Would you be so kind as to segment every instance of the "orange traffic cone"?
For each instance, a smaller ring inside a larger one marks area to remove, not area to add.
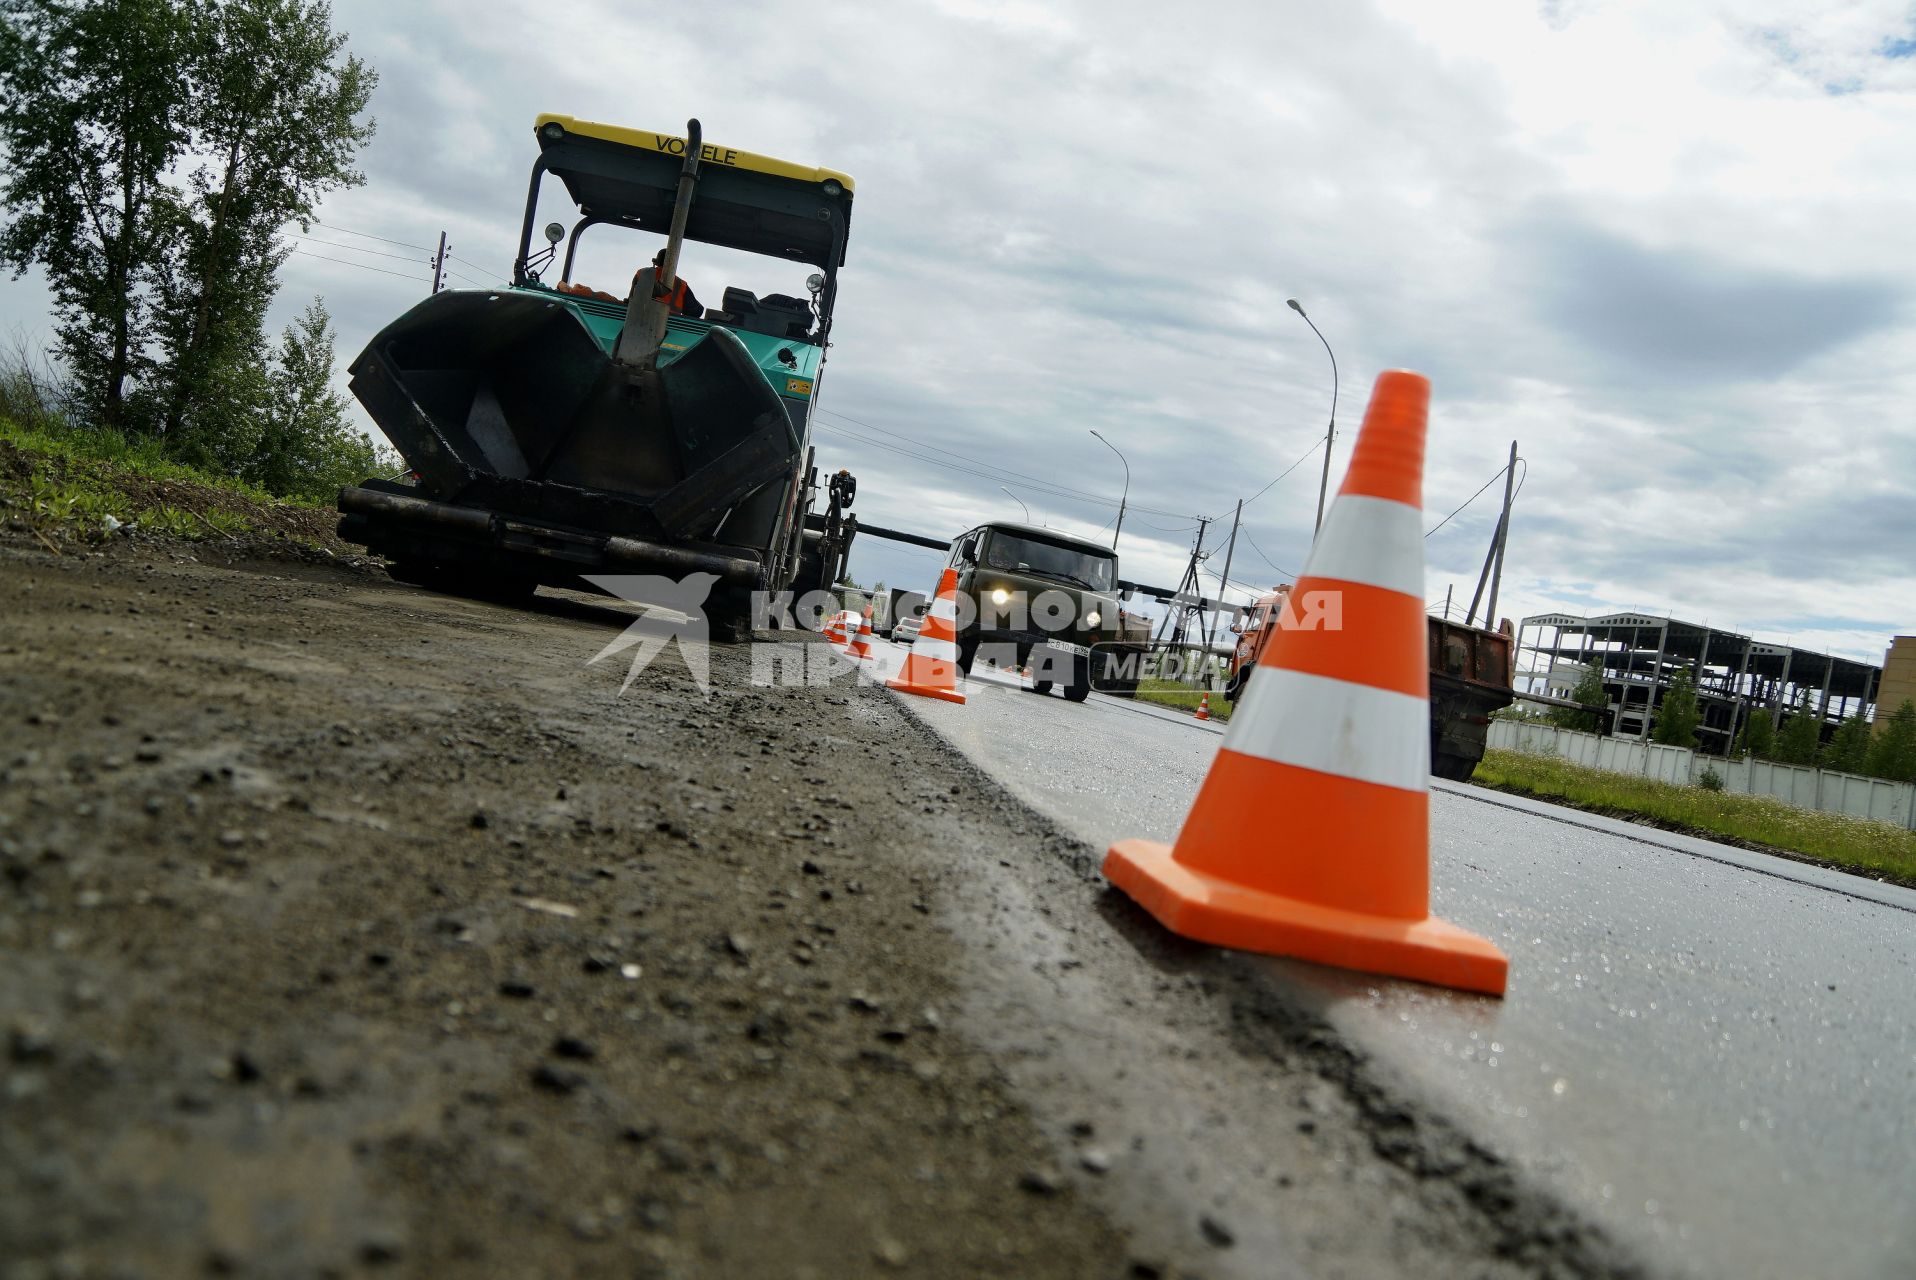
[[[1344,481],[1291,595],[1293,601],[1342,600],[1340,629],[1281,629],[1266,647],[1174,847],[1128,839],[1109,848],[1103,873],[1172,931],[1201,941],[1502,995],[1509,961],[1495,944],[1430,915],[1428,819],[1429,749],[1427,627],[1424,611],[1421,494],[1429,383],[1422,375],[1393,370],[1379,377]]]
[[[967,697],[958,686],[955,620],[957,576],[955,568],[948,568],[942,574],[933,602],[899,674],[887,682],[889,688],[963,704]]]
[[[844,610],[832,615],[822,633],[827,640],[836,645],[842,646],[847,643],[846,624],[847,614]]]
[[[872,657],[870,644],[873,633],[871,625],[872,609],[868,606],[859,620],[858,630],[846,649],[846,656],[856,661],[869,661]]]
[[[1200,703],[1194,718],[1202,722],[1211,720],[1208,703],[1208,689],[1201,694]]]

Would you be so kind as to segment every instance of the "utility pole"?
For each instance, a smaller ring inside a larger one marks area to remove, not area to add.
[[[439,236],[438,249],[432,261],[434,272],[432,287],[433,294],[441,291],[448,251],[447,233],[443,229]]]
[[[1090,433],[1118,455],[1124,467],[1125,481],[1113,534],[1112,547],[1116,550],[1128,499],[1129,472],[1128,462],[1122,453],[1096,430],[1092,429]]]
[[[1485,617],[1486,629],[1495,629],[1497,605],[1508,535],[1516,463],[1518,459],[1517,442],[1513,439],[1506,471],[1506,485],[1498,540],[1495,551],[1495,563]]]
[[[1227,545],[1226,559],[1224,569],[1220,578],[1219,603],[1223,605],[1233,558],[1235,541],[1241,521],[1242,499],[1237,502],[1232,529]],[[1207,626],[1205,642],[1206,660],[1208,661],[1215,630],[1216,614],[1214,611]]]
[[[1187,567],[1174,594],[1171,610],[1167,614],[1158,636],[1160,644],[1168,632],[1170,645],[1183,645],[1185,634],[1194,613],[1201,612],[1203,595],[1198,573],[1206,530],[1210,521],[1208,517],[1199,517],[1199,526]]]
[[[1503,508],[1498,521],[1491,545],[1465,620],[1465,626],[1475,625],[1478,607],[1483,601],[1486,585],[1492,581],[1493,573],[1500,581],[1503,551],[1507,536],[1518,442],[1513,441],[1506,470],[1506,483]],[[1494,613],[1498,591],[1496,585],[1490,587],[1489,609],[1486,615],[1485,629],[1494,629]]]

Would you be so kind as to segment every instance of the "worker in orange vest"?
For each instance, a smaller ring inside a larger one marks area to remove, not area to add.
[[[664,275],[664,263],[666,251],[662,249],[655,255],[650,273],[643,268],[634,276],[634,290],[640,287],[641,282],[650,278],[652,295],[666,301],[671,314],[689,316],[696,318],[702,316],[702,309],[684,277],[680,274],[670,289],[665,288]]]

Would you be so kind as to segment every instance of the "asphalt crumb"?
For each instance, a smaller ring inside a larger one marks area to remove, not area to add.
[[[941,837],[948,807],[923,800],[911,726],[875,690],[753,689],[744,650],[713,650],[714,693],[697,695],[681,663],[662,657],[620,697],[621,670],[585,664],[632,616],[569,596],[517,611],[434,595],[298,557],[260,558],[244,547],[123,545],[64,555],[0,540],[0,595],[10,602],[0,666],[0,1001],[10,1020],[0,1083],[0,1253],[19,1275],[843,1276],[856,1274],[1111,1276],[1127,1266],[1126,1230],[1067,1184],[1033,1197],[1020,1178],[1052,1160],[1048,1143],[989,1055],[949,1028],[954,942],[920,909],[933,890],[915,855]]]

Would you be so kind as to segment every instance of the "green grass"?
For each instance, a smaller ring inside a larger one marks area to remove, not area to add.
[[[1137,701],[1157,703],[1194,715],[1199,705],[1201,691],[1176,682],[1148,678],[1140,681],[1136,696]],[[1209,713],[1212,719],[1222,722],[1229,721],[1232,705],[1219,693],[1213,693],[1210,698]]]
[[[317,504],[280,499],[232,477],[208,474],[167,459],[156,441],[128,437],[116,431],[72,430],[49,415],[30,426],[0,415],[0,522],[22,527],[51,550],[64,541],[99,542],[111,536],[115,520],[139,532],[188,541],[274,531],[313,545],[324,545],[302,527],[322,528],[332,517]]]
[[[26,426],[0,415],[0,438],[26,453],[63,460],[77,469],[98,474],[98,464],[148,480],[192,483],[226,490],[254,501],[313,506],[325,505],[292,498],[277,498],[262,489],[232,477],[200,471],[167,458],[158,439],[130,437],[116,430],[66,429]]]
[[[1798,854],[1830,866],[1916,886],[1916,832],[1839,814],[1802,809],[1769,797],[1714,792],[1580,766],[1552,756],[1493,749],[1487,751],[1472,780],[1479,785],[1551,799],[1612,816],[1649,822],[1709,837],[1725,837]]]

